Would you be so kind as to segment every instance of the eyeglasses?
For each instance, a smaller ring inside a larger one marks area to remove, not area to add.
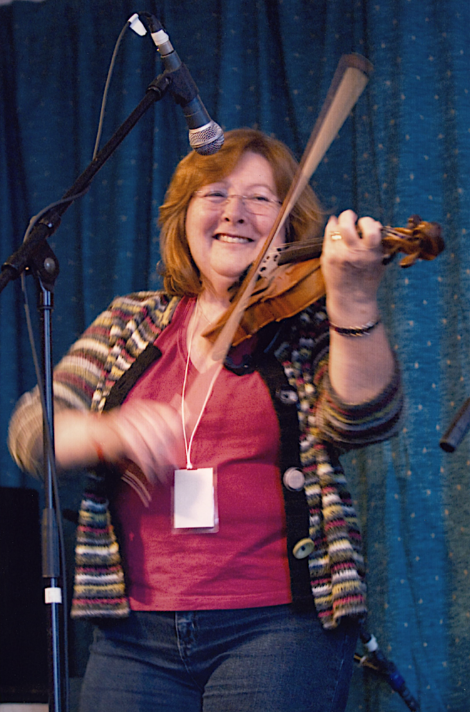
[[[240,198],[245,208],[249,213],[260,216],[272,216],[275,211],[279,209],[281,201],[273,199],[261,194],[239,195],[234,194],[230,195],[225,190],[201,189],[193,193],[203,200],[206,207],[213,210],[219,210],[225,207],[229,200],[233,198]]]

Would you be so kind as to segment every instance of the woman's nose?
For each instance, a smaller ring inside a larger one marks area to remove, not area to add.
[[[246,217],[246,211],[242,196],[238,195],[229,196],[224,205],[223,212],[223,218],[228,221],[237,222],[243,222]]]

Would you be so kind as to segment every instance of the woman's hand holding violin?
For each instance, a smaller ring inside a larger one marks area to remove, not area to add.
[[[362,218],[356,223],[357,217],[353,211],[349,210],[340,214],[339,218],[331,216],[326,227],[321,260],[322,272],[325,282],[327,298],[327,307],[330,320],[339,326],[350,327],[366,323],[378,317],[377,292],[384,270],[382,263],[384,253],[382,245],[381,223],[369,217]]]
[[[353,211],[348,210],[340,214],[339,218],[331,217],[326,227],[321,260],[322,271],[325,282],[327,310],[330,321],[330,344],[329,373],[332,386],[340,398],[351,405],[365,402],[377,396],[389,382],[393,373],[394,361],[384,328],[380,321],[377,299],[377,293],[384,269],[381,224],[369,217],[362,218],[356,223],[357,217]]]

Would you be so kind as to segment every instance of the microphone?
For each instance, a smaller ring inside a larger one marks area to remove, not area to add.
[[[217,152],[224,143],[224,135],[220,126],[211,119],[198,93],[198,89],[187,68],[173,48],[168,35],[159,21],[155,16],[148,13],[140,13],[129,19],[130,27],[139,34],[142,34],[142,25],[138,18],[142,18],[147,26],[153,41],[159,52],[165,68],[165,73],[171,81],[170,90],[175,100],[182,108],[189,131],[189,138],[190,146],[200,154],[209,155]]]
[[[440,447],[447,452],[454,452],[466,434],[470,426],[470,399],[467,399],[454,417],[446,432],[440,441]]]

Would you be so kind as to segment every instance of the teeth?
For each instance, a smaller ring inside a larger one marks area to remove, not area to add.
[[[248,238],[223,234],[219,234],[217,237],[218,240],[223,242],[230,243],[240,243],[244,244],[252,241]]]

